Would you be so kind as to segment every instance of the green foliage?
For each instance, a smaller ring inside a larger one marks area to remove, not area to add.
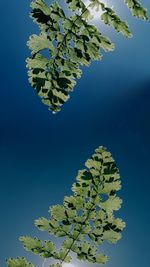
[[[130,37],[131,33],[127,24],[117,15],[113,9],[107,6],[103,1],[97,0],[90,0],[89,5],[85,5],[84,1],[80,0],[66,0],[67,5],[74,14],[70,16],[66,15],[64,11],[57,2],[53,2],[49,7],[44,0],[32,0],[31,5],[32,10],[31,17],[34,22],[38,24],[40,31],[39,35],[34,34],[29,38],[28,45],[31,50],[31,57],[27,59],[27,65],[28,69],[29,81],[40,97],[43,103],[46,104],[53,113],[60,111],[61,107],[69,98],[71,92],[76,84],[76,79],[80,79],[82,72],[80,67],[84,65],[88,67],[93,60],[102,60],[101,49],[107,51],[111,51],[115,48],[113,43],[99,31],[97,27],[88,22],[92,18],[91,9],[95,9],[102,12],[100,19],[107,25],[111,25],[117,32],[121,32],[126,37]],[[147,13],[137,0],[125,0],[126,4],[134,16],[147,20]],[[47,52],[47,56],[45,56],[45,52]]]
[[[63,205],[55,205],[49,208],[50,219],[40,218],[35,221],[35,224],[38,229],[42,231],[46,231],[50,234],[58,238],[60,246],[58,250],[51,240],[44,241],[44,242],[35,237],[34,238],[26,236],[21,237],[20,240],[26,250],[38,255],[43,258],[54,260],[54,264],[50,265],[52,267],[62,267],[63,262],[70,262],[72,258],[71,257],[70,252],[72,252],[76,255],[78,259],[92,263],[103,264],[108,260],[107,256],[102,253],[99,253],[98,248],[104,241],[111,243],[116,243],[121,237],[121,233],[125,226],[125,223],[119,218],[115,218],[114,212],[120,209],[122,201],[116,194],[121,187],[119,171],[110,153],[106,151],[103,147],[99,147],[92,156],[85,164],[86,168],[78,172],[75,183],[72,186],[73,195],[64,197]],[[20,258],[16,259],[8,259],[7,262],[8,267],[35,267],[31,263],[27,263],[24,258]],[[64,237],[61,243],[60,237]]]
[[[16,258],[18,259],[13,259],[11,258],[7,260],[7,265],[10,267],[35,267],[33,264],[26,261],[25,258],[21,257]]]
[[[143,20],[148,20],[147,11],[146,9],[142,7],[139,1],[135,0],[125,0],[125,2],[130,10],[131,10],[132,15],[138,18],[145,19]]]

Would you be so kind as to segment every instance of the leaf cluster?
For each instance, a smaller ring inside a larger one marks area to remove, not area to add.
[[[46,259],[53,259],[55,263],[48,266],[52,267],[61,267],[64,262],[70,262],[72,258],[70,254],[72,252],[76,254],[78,259],[92,263],[100,264],[104,264],[108,259],[106,255],[98,252],[98,247],[105,241],[112,243],[116,243],[121,237],[121,232],[125,226],[125,224],[122,219],[116,218],[114,212],[121,208],[122,201],[116,194],[121,187],[119,171],[110,153],[106,151],[103,147],[99,147],[92,156],[85,164],[86,168],[78,172],[75,183],[72,186],[73,195],[64,197],[63,205],[55,205],[49,208],[50,217],[48,219],[43,217],[36,220],[35,225],[39,230],[48,232],[49,234],[59,238],[59,244],[62,236],[64,238],[59,249],[56,248],[53,242],[49,240],[43,241],[35,237],[23,236],[20,239],[25,249]],[[19,258],[15,259],[8,259],[7,263],[8,267],[34,267],[31,263],[27,263],[24,258]]]
[[[125,37],[130,37],[131,33],[126,22],[122,21],[112,8],[106,6],[105,2],[98,0],[91,0],[88,6],[81,0],[66,0],[67,5],[74,14],[70,16],[66,15],[64,11],[57,2],[53,2],[49,7],[44,0],[32,0],[31,5],[32,11],[30,15],[34,22],[38,24],[40,31],[39,35],[33,34],[30,38],[27,44],[31,50],[31,57],[27,59],[27,65],[28,69],[29,81],[40,97],[43,103],[46,104],[53,113],[60,111],[61,107],[70,97],[70,93],[74,88],[76,84],[76,79],[80,78],[82,73],[80,66],[84,65],[89,66],[93,60],[100,60],[102,57],[100,50],[111,51],[115,48],[111,41],[100,32],[97,27],[89,23],[89,21],[92,17],[90,9],[102,10],[101,20],[106,24],[113,26],[117,32],[121,32]],[[131,11],[133,15],[139,18],[147,19],[147,14],[145,9],[140,5],[139,1],[133,0],[125,0],[125,2]]]
[[[29,69],[29,81],[36,90],[38,94],[41,98],[43,103],[49,106],[54,113],[60,110],[62,104],[68,100],[70,91],[72,91],[76,83],[76,79],[81,77],[82,72],[80,69],[80,65],[89,65],[92,60],[97,60],[101,58],[100,53],[100,47],[107,51],[113,49],[113,46],[109,40],[100,33],[94,25],[89,25],[83,17],[77,14],[67,18],[60,6],[55,2],[49,8],[43,0],[37,0],[31,3],[32,10],[31,16],[35,22],[39,25],[41,31],[39,35],[32,35],[28,41],[28,45],[32,51],[32,57],[27,59],[27,66]],[[48,57],[45,57],[43,52],[48,51]]]

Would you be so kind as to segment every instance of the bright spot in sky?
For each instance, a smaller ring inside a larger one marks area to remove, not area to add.
[[[76,266],[71,263],[65,263],[64,262],[63,267],[74,267]]]
[[[98,10],[94,9],[89,7],[89,8],[88,8],[91,13],[92,17],[93,16],[92,20],[95,20],[100,19],[101,14],[103,13],[101,9],[101,8]],[[88,7],[88,5],[91,3],[89,2],[91,1],[87,0],[85,2],[86,7]]]

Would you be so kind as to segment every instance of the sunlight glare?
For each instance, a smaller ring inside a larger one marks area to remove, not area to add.
[[[89,8],[89,12],[90,11],[93,18],[91,19],[94,20],[100,19],[101,14],[103,13],[101,9],[97,10],[95,9]],[[87,0],[85,2],[86,7],[89,7],[87,6],[91,3],[89,2],[91,1]]]
[[[64,262],[63,267],[74,267],[76,266],[71,263],[65,263]]]

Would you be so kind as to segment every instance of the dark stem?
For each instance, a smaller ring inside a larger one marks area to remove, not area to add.
[[[88,213],[83,223],[82,224],[82,225],[78,234],[74,240],[73,241],[71,245],[70,246],[70,247],[66,253],[64,257],[60,262],[60,265],[61,267],[65,259],[69,253],[71,251],[72,247],[76,241],[77,241],[79,236],[81,233],[82,229],[84,225],[85,222],[86,224],[86,222],[89,218],[90,213],[95,205],[95,203],[92,203],[92,205],[88,212]]]
[[[62,41],[58,47],[57,50],[58,50],[56,55],[55,56],[53,63],[53,67],[55,63],[55,59],[59,56],[59,53],[62,47],[65,46],[66,42],[66,39],[70,31],[71,33],[72,30],[74,25],[78,20],[78,19],[82,17],[84,13],[89,9],[87,8],[91,5],[90,4],[82,11],[81,15],[76,18],[74,22],[73,20],[71,27],[68,31],[64,36],[64,37]]]

